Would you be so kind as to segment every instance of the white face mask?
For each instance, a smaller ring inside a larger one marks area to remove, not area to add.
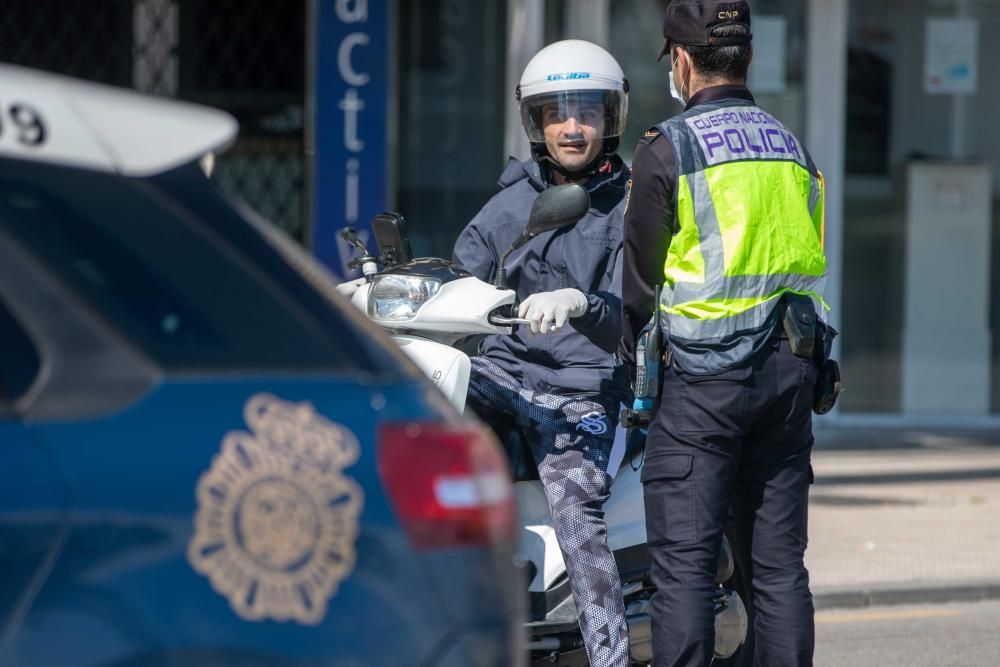
[[[673,74],[674,68],[676,68],[677,60],[679,60],[679,55],[678,58],[673,61],[669,76],[670,93],[673,98],[683,105],[687,105],[687,100],[685,100],[681,90],[677,88]]]

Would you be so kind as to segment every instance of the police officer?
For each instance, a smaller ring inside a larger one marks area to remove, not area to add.
[[[654,666],[709,665],[713,658],[714,629],[713,600],[714,578],[730,506],[734,513],[737,549],[748,549],[751,565],[755,642],[753,664],[768,667],[811,665],[814,645],[813,605],[803,558],[806,545],[807,490],[811,480],[811,411],[817,373],[816,316],[826,264],[823,248],[823,179],[802,143],[781,123],[757,106],[745,82],[752,54],[750,10],[745,1],[673,0],[665,10],[663,55],[671,58],[670,90],[686,110],[647,132],[635,151],[624,247],[622,357],[634,364],[635,340],[656,306],[661,310],[668,359],[648,436],[643,479],[655,595],[652,602]],[[660,304],[653,304],[655,285],[663,285]]]
[[[501,188],[460,235],[454,250],[454,261],[485,281],[496,275],[498,258],[523,231],[536,197],[548,187],[569,182],[578,183],[590,193],[591,211],[573,226],[541,234],[507,258],[508,285],[517,291],[520,317],[531,320],[530,327],[518,327],[512,335],[488,337],[473,361],[468,404],[500,434],[514,428],[529,446],[544,487],[578,611],[586,651],[593,667],[629,666],[628,635],[618,570],[608,545],[603,506],[624,451],[612,451],[619,404],[629,397],[627,370],[613,359],[621,335],[620,266],[625,187],[630,173],[615,152],[626,122],[627,84],[619,64],[603,49],[586,41],[570,40],[550,45],[538,53],[526,67],[517,90],[523,126],[531,143],[533,159],[525,162],[510,159],[500,179]]]

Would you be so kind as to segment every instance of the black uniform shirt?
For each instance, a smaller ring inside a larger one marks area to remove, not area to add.
[[[676,205],[677,163],[670,141],[656,128],[652,128],[639,141],[633,159],[631,185],[625,214],[622,280],[622,323],[623,335],[619,348],[619,355],[635,377],[635,345],[639,334],[654,312],[654,286],[664,283],[664,267],[672,235],[677,232],[675,218]],[[747,87],[740,85],[724,85],[701,89],[688,102],[685,111],[699,105],[724,99],[742,99],[755,103]]]

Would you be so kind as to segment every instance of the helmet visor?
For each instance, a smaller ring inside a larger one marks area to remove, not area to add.
[[[620,90],[585,90],[581,91],[559,91],[535,95],[521,99],[520,106],[522,122],[530,142],[545,142],[545,126],[565,123],[572,119],[585,129],[592,128],[590,135],[606,139],[621,136],[624,130],[627,113],[627,95]]]

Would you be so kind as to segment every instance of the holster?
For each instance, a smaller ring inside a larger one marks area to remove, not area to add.
[[[838,334],[838,330],[822,321],[817,321],[816,330],[816,339],[814,347],[814,360],[818,369],[817,380],[814,389],[813,411],[818,415],[826,414],[832,410],[840,394],[844,389],[838,362],[830,357],[834,339]]]
[[[827,359],[819,369],[816,384],[814,390],[814,396],[813,411],[818,415],[826,414],[832,410],[843,388],[839,365],[834,359]]]

